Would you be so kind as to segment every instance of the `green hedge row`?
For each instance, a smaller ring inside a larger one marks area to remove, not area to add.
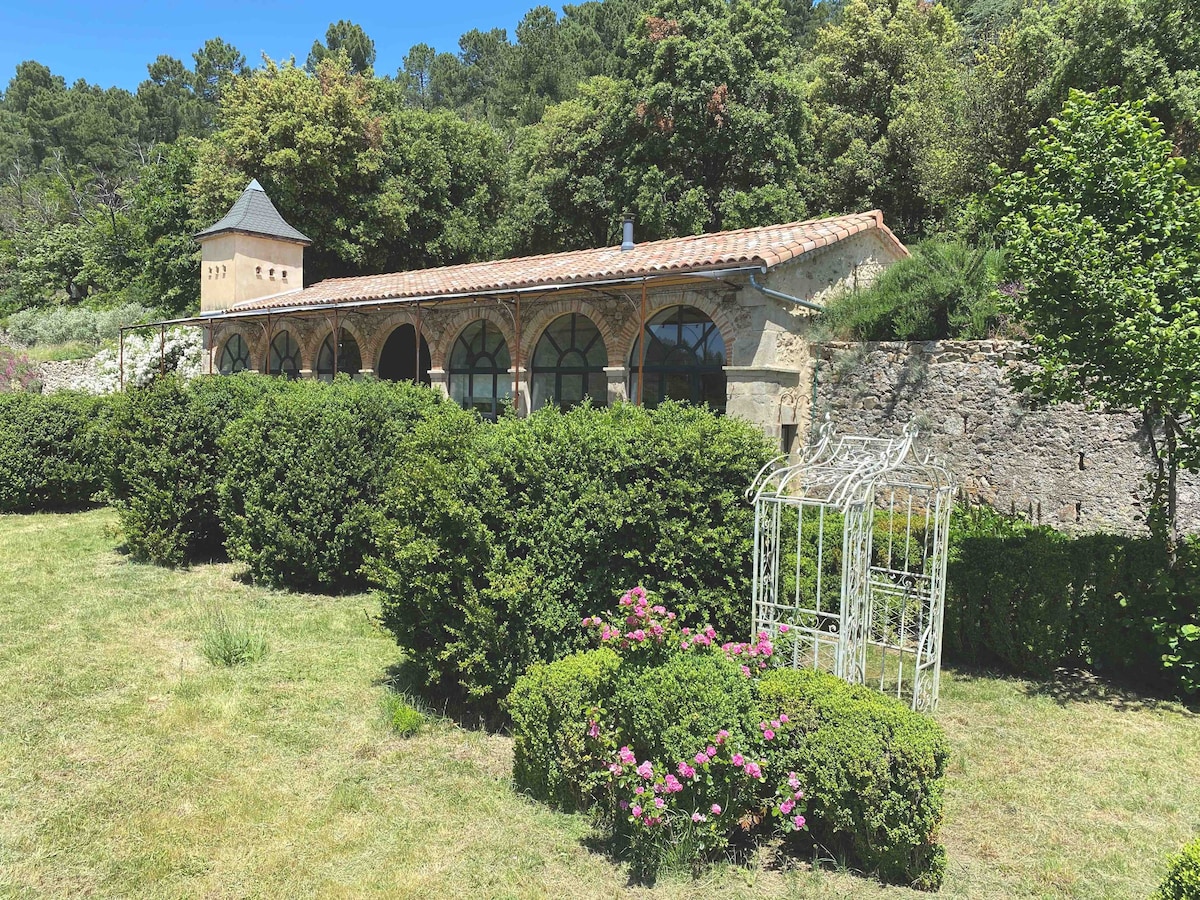
[[[727,633],[746,633],[752,548],[752,511],[742,494],[771,453],[758,428],[696,408],[668,403],[650,411],[625,404],[609,409],[579,407],[565,414],[549,407],[525,419],[505,418],[492,426],[470,417],[440,416],[415,426],[377,519],[379,552],[368,561],[367,575],[379,588],[384,621],[431,688],[452,699],[476,704],[486,714],[494,714],[518,676],[534,662],[554,660],[584,646],[581,618],[600,611],[623,586],[641,580],[689,621],[710,621]]]
[[[958,512],[952,526],[944,638],[946,659],[970,665],[992,667],[1040,678],[1049,677],[1058,667],[1082,667],[1157,690],[1185,694],[1200,690],[1200,539],[1192,538],[1181,547],[1173,570],[1161,545],[1149,538],[1099,534],[1073,536],[1002,515],[984,507]]]
[[[61,392],[45,396],[25,393],[0,393],[0,512],[15,512],[80,508],[95,502],[103,489],[110,464],[109,417],[110,405],[105,399],[85,394]]]

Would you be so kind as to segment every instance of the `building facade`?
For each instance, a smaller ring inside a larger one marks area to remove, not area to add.
[[[492,417],[511,404],[521,414],[552,402],[566,407],[587,397],[601,405],[625,400],[652,405],[664,397],[706,403],[725,413],[752,421],[788,449],[809,422],[813,386],[808,334],[813,315],[834,294],[866,286],[887,266],[908,253],[876,212],[637,244],[629,223],[621,246],[389,274],[328,280],[303,287],[303,250],[309,239],[284,221],[255,181],[224,218],[196,236],[202,245],[201,315],[191,322],[205,328],[209,371],[229,373],[246,369],[294,377],[332,378],[339,373],[427,383],[469,408]]]

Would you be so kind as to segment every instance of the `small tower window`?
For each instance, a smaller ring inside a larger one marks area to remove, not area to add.
[[[282,270],[281,275],[282,280],[287,280],[287,270]]]
[[[213,273],[213,269],[210,265],[208,268],[208,278],[212,279]]]
[[[221,276],[222,278],[226,277],[226,266],[223,264],[221,267]]]
[[[275,269],[270,267],[269,272],[269,278],[273,280],[275,276]]]
[[[256,276],[261,277],[261,266],[256,266]]]

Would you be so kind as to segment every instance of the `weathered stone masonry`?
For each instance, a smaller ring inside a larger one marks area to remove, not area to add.
[[[968,497],[1067,530],[1136,532],[1144,529],[1145,501],[1152,460],[1136,413],[1089,410],[1075,404],[1037,408],[1008,383],[1007,372],[1023,365],[1021,344],[1003,341],[960,342],[945,341],[918,343],[829,343],[814,345],[817,419],[829,413],[840,431],[876,434],[894,433],[915,419],[934,451],[945,458]],[[1200,479],[1184,476],[1180,482],[1180,519],[1190,531],[1200,530]]]

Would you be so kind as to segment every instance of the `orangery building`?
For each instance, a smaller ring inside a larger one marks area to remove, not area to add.
[[[372,377],[424,382],[488,418],[511,406],[519,415],[551,403],[566,407],[587,398],[600,405],[624,401],[653,405],[665,398],[706,403],[718,411],[752,421],[788,449],[808,423],[812,382],[808,335],[812,318],[832,295],[867,285],[890,263],[908,254],[877,211],[636,244],[631,222],[626,221],[622,245],[528,257],[304,283],[303,258],[309,239],[283,219],[259,184],[253,180],[225,217],[196,235],[202,247],[200,316],[189,321],[205,330],[205,371],[225,374],[248,369],[295,378]]]

